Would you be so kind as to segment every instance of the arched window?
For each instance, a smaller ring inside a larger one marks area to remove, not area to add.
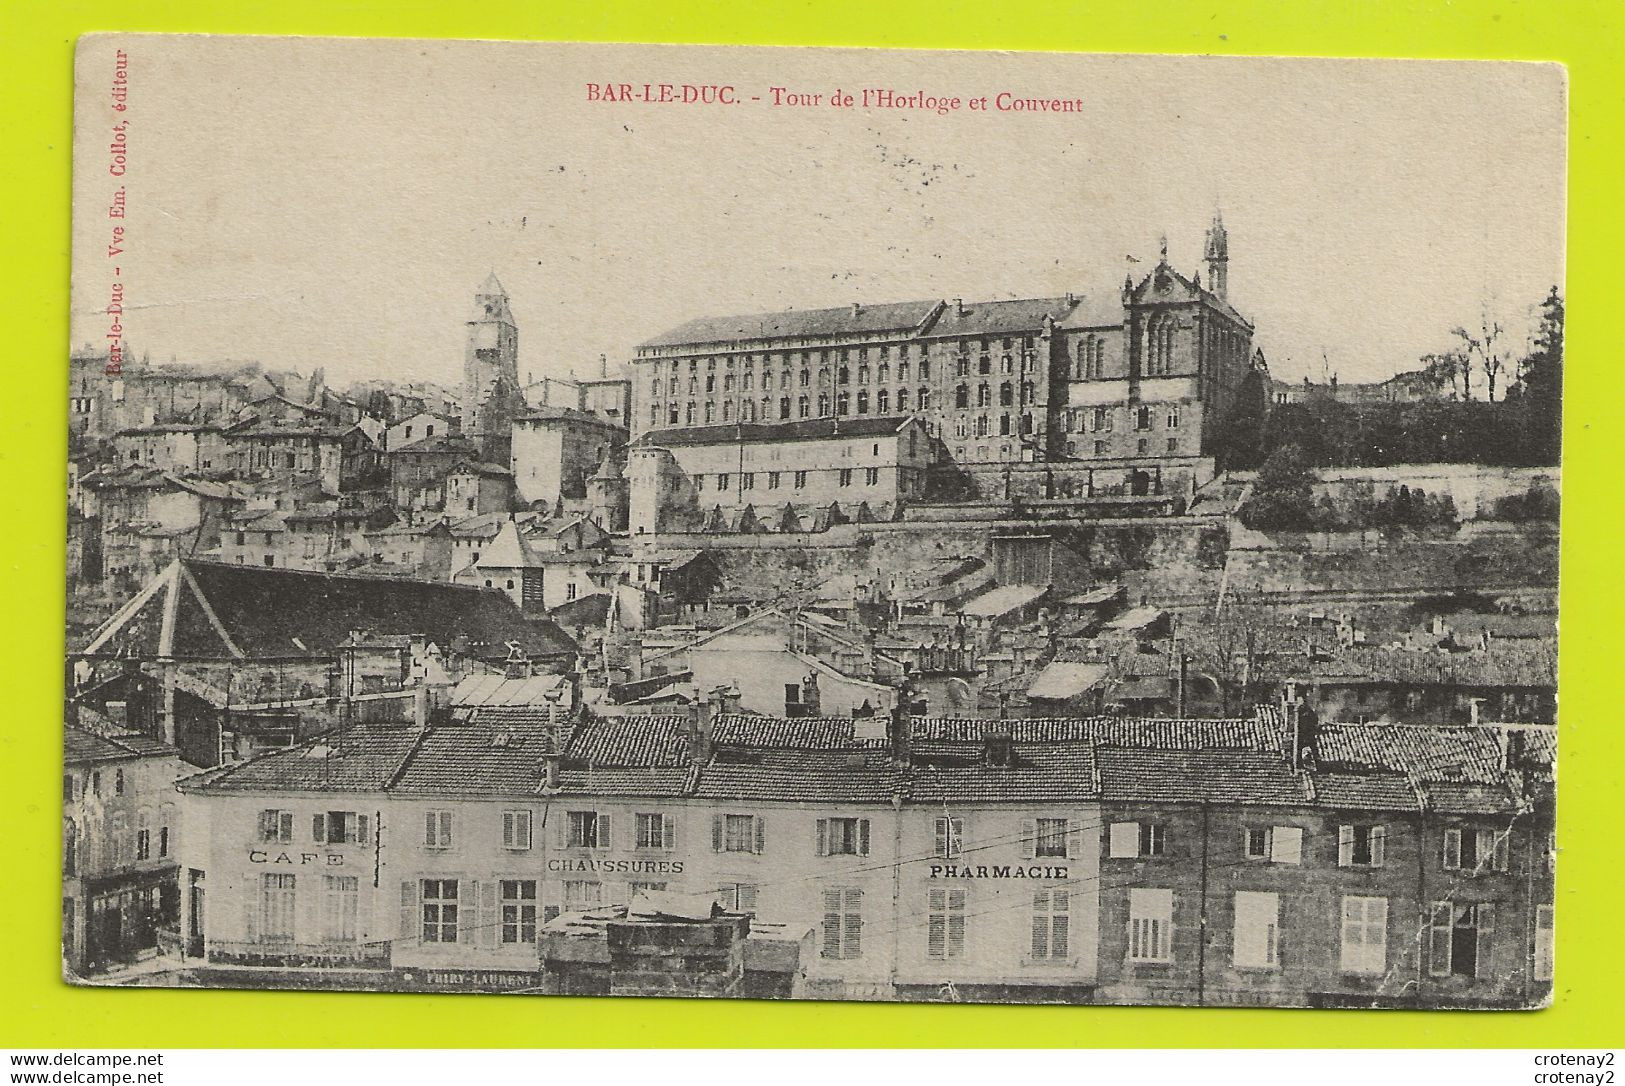
[[[889,412],[889,391],[883,388],[876,392],[876,412],[883,415]]]
[[[687,425],[691,425],[695,424],[697,407],[694,401],[689,401],[686,405],[685,413]]]
[[[732,421],[733,415],[733,401],[724,401],[722,407],[722,421],[726,423]]]
[[[765,391],[771,390],[773,386],[773,377],[771,371],[764,371],[762,375],[761,388]]]
[[[896,409],[900,412],[906,412],[909,407],[909,392],[907,388],[898,389]]]
[[[999,392],[999,400],[1000,406],[1007,407],[1012,406],[1013,402],[1013,388],[1010,382],[1005,382],[1001,384]]]
[[[987,416],[983,415],[979,415],[976,419],[975,424],[975,435],[978,437],[984,437],[988,435],[989,431],[989,421]]]
[[[889,383],[890,379],[890,367],[888,363],[882,362],[877,365],[876,370],[876,383],[883,384]]]
[[[724,380],[723,387],[725,392],[732,392],[735,388],[735,375],[731,372],[724,374]]]
[[[808,396],[803,395],[798,398],[798,418],[807,418],[810,414],[810,400]]]
[[[811,383],[811,374],[810,370],[804,368],[800,371],[799,378],[799,383],[800,387],[805,388],[809,387]]]
[[[991,405],[991,391],[990,386],[984,383],[978,387],[977,402],[979,407],[987,407]]]
[[[1172,314],[1164,313],[1153,317],[1148,323],[1146,338],[1146,373],[1154,375],[1162,375],[1172,372],[1175,334],[1175,319]]]
[[[850,384],[850,370],[848,366],[842,364],[837,371],[837,382],[842,385]]]
[[[956,387],[955,396],[955,407],[961,409],[969,407],[969,388],[962,384]]]
[[[755,401],[749,399],[742,401],[741,408],[741,420],[747,422],[755,421],[756,415]]]
[[[869,394],[867,390],[859,390],[857,397],[857,410],[858,414],[867,414],[869,410]]]
[[[780,399],[780,409],[779,418],[782,420],[787,420],[791,418],[791,398],[787,396]]]
[[[759,418],[764,422],[772,420],[772,398],[763,396],[760,401],[760,407]]]
[[[930,393],[927,387],[922,387],[918,390],[916,398],[917,410],[924,411],[930,409]]]
[[[850,394],[845,391],[841,391],[837,397],[837,414],[843,416],[850,413]]]
[[[829,414],[830,397],[825,391],[818,394],[817,406],[818,414],[821,418]]]
[[[858,375],[858,382],[860,385],[867,384],[869,380],[870,371],[867,365],[860,364],[857,371]]]
[[[707,401],[704,406],[704,420],[706,424],[710,424],[714,422],[715,409],[715,405],[713,401]]]
[[[898,362],[897,373],[897,377],[900,382],[907,382],[910,378],[910,364],[907,360]]]

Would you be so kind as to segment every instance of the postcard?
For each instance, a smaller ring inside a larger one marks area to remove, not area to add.
[[[1566,74],[1543,64],[93,34],[77,48],[61,934],[65,976],[80,984],[784,999],[1442,1009],[1539,1008],[1553,992],[1558,531],[1564,306]]]

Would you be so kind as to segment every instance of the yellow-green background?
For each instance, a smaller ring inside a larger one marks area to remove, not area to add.
[[[1625,850],[1621,845],[1619,679],[1621,673],[1619,483],[1622,445],[1619,329],[1625,262],[1620,205],[1624,4],[1616,0],[1533,0],[1526,2],[1266,2],[1259,0],[1109,0],[1047,5],[999,2],[601,3],[291,0],[262,3],[0,0],[0,362],[10,378],[0,392],[0,548],[5,578],[0,614],[0,1046],[825,1046],[1606,1046],[1620,1042]],[[1556,1005],[1538,1013],[1351,1012],[873,1005],[74,989],[57,980],[59,757],[72,44],[79,34],[100,30],[1185,53],[1490,58],[1564,61],[1569,67],[1571,100],[1567,406],[1562,607],[1562,768]]]

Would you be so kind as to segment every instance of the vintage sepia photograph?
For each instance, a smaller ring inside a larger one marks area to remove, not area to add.
[[[77,47],[62,816],[62,963],[83,985],[828,1000],[1505,1010],[1545,1007],[1553,992],[1558,596],[1567,86],[1557,64],[91,34]]]

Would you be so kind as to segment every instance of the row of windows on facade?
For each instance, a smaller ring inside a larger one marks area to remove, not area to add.
[[[564,912],[588,910],[604,905],[604,884],[594,880],[563,880],[562,904],[541,905],[537,879],[474,880],[430,877],[402,881],[398,934],[402,942],[528,947],[536,941],[539,925]],[[1073,889],[1045,886],[1021,897],[1021,904],[973,910],[969,888],[929,887],[923,895],[921,933],[927,958],[949,960],[968,956],[975,921],[984,920],[997,939],[1008,932],[1007,910],[1024,906],[1028,912],[1026,961],[1073,962],[1080,949],[1071,942]],[[1430,976],[1495,979],[1495,902],[1429,902],[1423,912],[1424,951]],[[1231,893],[1230,963],[1234,969],[1278,970],[1283,965],[1282,895],[1275,891],[1238,890]],[[1339,900],[1337,918],[1339,970],[1349,974],[1382,975],[1389,969],[1390,909],[1387,897],[1346,895]],[[1174,921],[1177,891],[1167,888],[1134,888],[1129,891],[1124,963],[1173,964],[1177,961]],[[819,890],[819,949],[823,959],[856,960],[864,955],[865,891],[860,887],[833,887]],[[266,872],[260,876],[259,899],[249,910],[249,940],[264,943],[291,942],[296,938],[298,875]],[[355,876],[323,875],[320,939],[337,944],[356,940],[360,883]],[[1532,953],[1534,979],[1551,980],[1553,970],[1554,906],[1537,905]],[[713,891],[717,902],[729,910],[755,912],[760,887],[735,883]],[[625,898],[647,890],[666,890],[667,882],[625,883]]]
[[[107,821],[106,833],[100,835],[100,865],[104,868],[115,868],[132,863],[169,858],[171,846],[171,824],[174,820],[174,804],[163,804],[156,813],[148,807],[137,811],[133,824],[125,812],[115,812]],[[81,871],[83,836],[79,822],[71,817],[64,820],[63,833],[63,873],[65,877],[76,877]]]
[[[1116,410],[1112,407],[1102,405],[1069,409],[1063,413],[1063,425],[1067,433],[1112,432],[1116,424]],[[1156,429],[1159,418],[1159,409],[1151,405],[1139,405],[1129,410],[1128,418],[1134,432],[1147,432]],[[1181,405],[1171,404],[1160,409],[1162,426],[1167,429],[1178,429],[1182,420]]]
[[[1172,314],[1159,314],[1148,321],[1145,332],[1143,373],[1152,376],[1168,375],[1175,371],[1178,333],[1178,318]],[[1103,379],[1106,375],[1106,337],[1090,333],[1078,338],[1072,375],[1077,379]],[[1216,328],[1210,324],[1205,333],[1211,354],[1230,359],[1239,358],[1245,340],[1239,333]]]
[[[1098,439],[1086,445],[1091,454],[1097,457],[1110,456],[1114,454],[1114,447],[1111,439]],[[1151,439],[1141,438],[1135,441],[1135,451],[1134,455],[1144,457],[1153,455]],[[1073,457],[1082,455],[1086,444],[1073,440],[1066,440],[1065,445],[1066,456]],[[1167,438],[1161,453],[1165,455],[1177,455],[1180,451],[1180,441],[1176,438]],[[963,459],[962,449],[958,455]]]
[[[838,469],[819,469],[823,472],[834,472],[839,487],[851,487],[860,479],[863,486],[879,486],[881,479],[881,468],[866,468],[860,469],[842,468]],[[793,486],[798,489],[805,488],[813,471],[805,470],[786,473],[774,471],[765,473],[767,490],[780,489],[783,475],[791,475]],[[714,489],[723,492],[731,490],[735,476],[730,473],[717,473],[714,478]],[[756,489],[756,472],[743,472],[737,474],[740,491]],[[706,485],[706,475],[696,475],[696,489],[704,491]]]
[[[964,817],[930,816],[934,840],[933,858],[955,859],[993,847],[1019,845],[1025,858],[1074,858],[1084,846],[1084,836],[1096,825],[1065,817],[1040,817],[1022,820],[1020,833],[966,846]],[[1463,825],[1444,829],[1440,862],[1443,869],[1472,872],[1506,872],[1510,864],[1510,830]],[[1239,859],[1291,865],[1302,865],[1306,833],[1302,827],[1254,825],[1240,831]],[[1169,856],[1169,832],[1166,824],[1144,820],[1111,822],[1108,827],[1107,856],[1112,859],[1148,859]],[[555,846],[608,851],[617,847],[612,813],[593,810],[567,810],[555,825]],[[764,853],[767,837],[765,815],[718,813],[711,815],[710,845],[714,852]],[[1386,864],[1388,832],[1384,824],[1343,824],[1338,827],[1337,866],[1379,868]],[[835,816],[815,819],[815,848],[817,855],[869,855],[871,819],[859,816]],[[356,812],[331,811],[312,814],[311,840],[320,844],[368,844],[370,817]],[[619,846],[633,849],[671,851],[677,849],[677,819],[667,812],[634,812],[630,838]],[[422,845],[427,849],[448,850],[457,846],[457,813],[449,808],[424,811]],[[501,847],[512,851],[533,848],[533,812],[527,808],[501,811]],[[294,812],[269,808],[260,813],[257,836],[261,842],[293,843]]]
[[[851,346],[771,352],[763,350],[759,355],[764,371],[773,366],[790,367],[798,361],[805,366],[815,364],[825,365],[833,361],[866,363],[871,357],[871,346]],[[947,354],[990,358],[996,348],[1003,352],[1003,361],[1009,361],[1013,352],[1019,350],[1025,360],[1031,360],[1035,350],[1035,337],[1031,334],[1018,337],[988,337],[941,342]],[[930,340],[912,344],[908,342],[874,344],[873,358],[886,361],[894,357],[900,360],[910,359],[912,347],[920,362],[922,377],[929,377]],[[671,359],[668,372],[674,377],[685,370],[690,374],[698,374],[702,367],[706,373],[715,373],[719,363],[718,357]],[[738,364],[748,372],[758,361],[758,353],[747,352],[737,356],[725,356],[720,359],[724,372],[732,372]],[[908,363],[899,361],[900,367]]]
[[[681,407],[675,402],[666,405],[656,402],[649,404],[649,424],[659,426],[663,417],[668,425],[693,425],[721,423],[785,420],[830,416],[832,401],[837,415],[857,415],[901,413],[914,409],[924,411],[930,408],[930,391],[922,386],[911,403],[909,389],[898,389],[894,400],[888,389],[877,390],[872,400],[867,390],[860,390],[855,398],[843,391],[833,398],[827,393],[820,393],[815,400],[809,396],[779,398],[775,407],[773,397],[764,397],[759,401],[744,399],[736,406],[733,400],[723,400],[719,407],[713,400],[701,404],[693,400]]]

